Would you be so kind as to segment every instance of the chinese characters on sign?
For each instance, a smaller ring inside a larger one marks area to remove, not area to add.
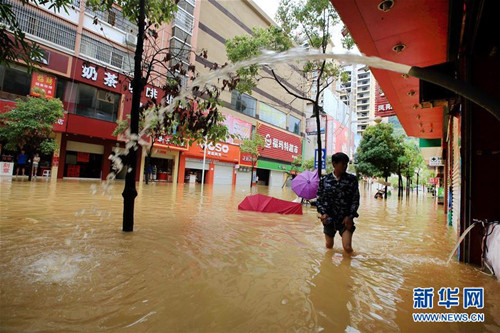
[[[38,73],[33,73],[32,78],[31,89],[30,94],[33,96],[40,97],[43,95],[40,90],[45,94],[45,98],[51,99],[55,96],[56,82],[56,78],[52,76],[44,74]]]
[[[267,125],[259,122],[257,128],[257,133],[263,137],[265,141],[265,146],[259,150],[260,156],[270,158],[277,160],[291,162],[296,158],[302,154],[302,141],[300,137]]]
[[[89,66],[83,65],[82,68],[82,77],[88,79],[95,81],[97,80],[98,74],[95,67],[93,66]]]
[[[386,96],[382,90],[381,91],[380,87],[378,83],[376,84],[375,95],[375,116],[378,117],[386,117],[395,115],[395,111],[389,102]]]
[[[469,288],[465,287],[463,289],[463,301],[462,303],[463,309],[473,308],[480,309],[484,309],[484,288],[480,287]],[[430,287],[431,288],[413,288],[413,309],[433,309],[434,292],[434,288]],[[460,304],[460,291],[458,287],[453,288],[449,287],[441,287],[438,292],[438,300],[437,305],[449,309],[452,307],[458,307]]]
[[[388,103],[384,104],[379,104],[377,107],[377,111],[388,111],[393,110],[392,106]]]
[[[266,134],[265,139],[265,147],[268,148],[273,148],[282,150],[297,154],[298,152],[298,147],[294,145],[291,143],[275,138],[271,138],[271,134]]]

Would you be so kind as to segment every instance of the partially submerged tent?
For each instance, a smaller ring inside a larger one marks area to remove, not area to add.
[[[238,205],[238,209],[241,210],[253,211],[270,213],[291,214],[295,214],[302,215],[302,206],[300,203],[296,203],[279,199],[272,197],[260,194],[256,194],[254,195],[248,196]]]

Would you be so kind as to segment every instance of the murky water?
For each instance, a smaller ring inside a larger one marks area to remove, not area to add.
[[[500,331],[500,305],[499,282],[471,267],[456,262],[446,265],[445,261],[456,240],[455,232],[446,226],[443,211],[423,195],[400,201],[393,197],[385,201],[372,199],[373,194],[363,190],[358,227],[353,237],[354,257],[343,257],[338,236],[333,251],[325,249],[322,229],[313,209],[306,208],[302,216],[286,216],[237,211],[237,205],[249,192],[248,188],[206,187],[202,198],[199,186],[154,183],[137,189],[135,232],[121,233],[122,183],[118,183],[105,194],[91,188],[91,182],[65,181],[52,182],[39,179],[33,182],[0,178],[1,290],[0,330],[7,332],[32,331],[59,331],[203,332],[352,331],[372,332],[387,331]],[[418,287],[470,287],[485,287],[485,304],[483,310],[438,307],[435,294],[434,309],[420,312],[477,312],[485,314],[485,323],[412,323],[413,289]],[[290,200],[294,198],[292,191],[262,187],[259,192]]]

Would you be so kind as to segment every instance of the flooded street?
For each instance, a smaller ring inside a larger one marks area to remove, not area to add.
[[[433,331],[496,332],[500,330],[500,294],[497,280],[455,260],[447,266],[446,260],[456,241],[456,232],[446,224],[442,208],[435,205],[433,199],[421,194],[402,201],[393,196],[386,201],[373,199],[373,193],[361,188],[361,204],[353,238],[354,256],[343,257],[340,237],[336,236],[333,251],[325,249],[322,228],[314,210],[304,206],[304,215],[284,215],[238,211],[237,206],[249,192],[248,188],[221,186],[205,187],[202,197],[199,185],[156,183],[139,186],[136,202],[135,228],[133,233],[121,233],[122,183],[118,182],[105,194],[98,182],[37,180],[33,182],[0,177],[1,287],[0,330],[4,332],[37,331],[53,331],[208,332],[279,332],[283,331],[328,332]],[[443,287],[484,287],[485,300],[484,309],[463,309],[462,305],[448,309],[437,306],[437,290]],[[413,323],[412,312],[451,312],[484,313],[484,323]],[[434,310],[413,310],[413,288],[435,287]],[[290,189],[259,187],[258,192],[289,200],[296,198]]]

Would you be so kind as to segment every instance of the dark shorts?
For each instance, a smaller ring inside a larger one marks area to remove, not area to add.
[[[343,233],[346,229],[347,230],[345,226],[342,222],[343,222],[343,219],[339,220],[335,220],[326,225],[324,225],[324,233],[329,236],[333,238],[334,238],[335,235],[338,230],[341,237]],[[352,226],[351,233],[355,232],[356,227],[354,221]]]

